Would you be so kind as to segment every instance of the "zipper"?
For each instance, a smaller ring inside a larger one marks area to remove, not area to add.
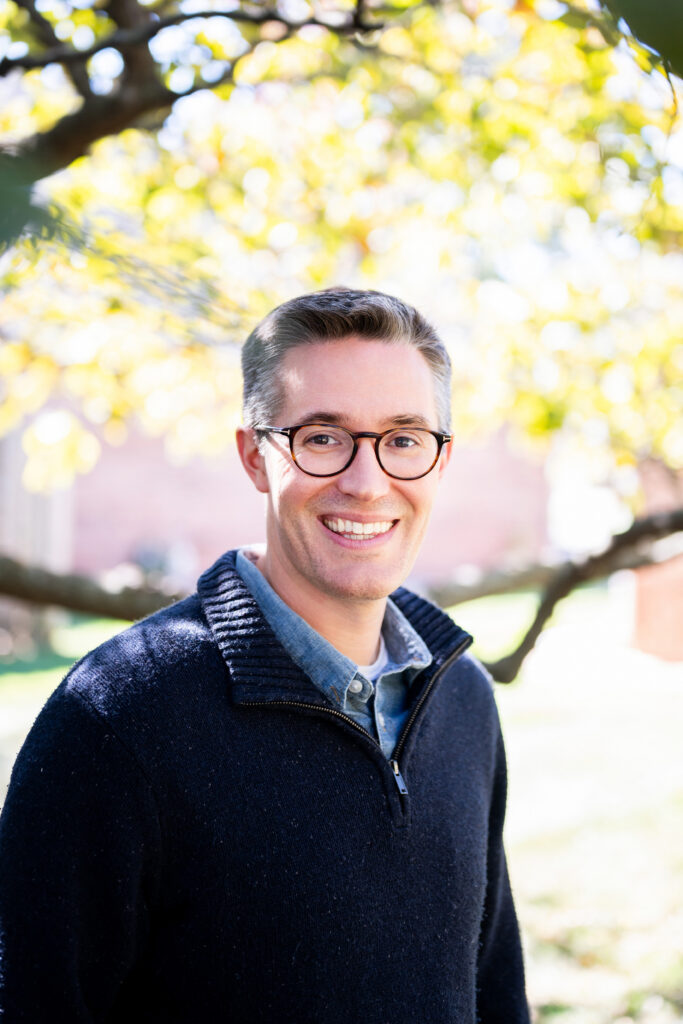
[[[267,702],[243,701],[241,706],[251,706],[266,707],[274,705],[283,706],[293,706],[324,713],[340,718],[349,724],[366,738],[375,746],[379,748],[384,758],[385,756],[378,741],[364,728],[348,716],[338,710],[325,707],[321,705],[304,702],[277,699]],[[392,775],[399,791],[403,795],[407,795],[408,791],[396,761],[393,760],[389,762],[392,769]]]
[[[266,701],[244,701],[240,702],[242,706],[268,707],[273,705],[301,707],[309,710],[313,710],[332,715],[342,719],[347,722],[366,737],[372,741],[376,746],[381,746],[369,732],[348,716],[341,712],[321,705],[298,701],[294,701],[281,699]]]
[[[399,790],[402,795],[408,795],[408,791],[404,780],[400,772],[398,761],[392,758],[389,762],[393,772],[395,780]]]
[[[393,777],[401,796],[408,796],[408,790],[404,779],[400,771],[398,756],[404,747],[406,737],[428,696],[436,682],[470,645],[472,641],[472,637],[467,637],[444,663],[434,675],[420,697],[402,731],[393,753],[393,757],[389,761]],[[252,701],[243,701],[241,706],[266,707],[274,705],[298,707],[334,716],[343,720],[359,732],[384,754],[379,743],[368,731],[347,715],[337,710],[320,705],[299,701],[278,699],[266,702]]]

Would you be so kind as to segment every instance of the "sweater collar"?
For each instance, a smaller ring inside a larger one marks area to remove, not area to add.
[[[254,598],[235,567],[236,551],[231,549],[218,559],[199,579],[197,589],[202,608],[223,657],[230,671],[234,700],[247,701],[299,700],[327,706],[325,698],[280,644]],[[400,588],[390,596],[431,651],[434,659],[427,671],[435,671],[451,653],[472,638],[437,607],[404,588]]]

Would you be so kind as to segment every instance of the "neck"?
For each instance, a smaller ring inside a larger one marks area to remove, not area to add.
[[[379,654],[381,628],[386,606],[386,598],[370,600],[338,600],[315,589],[295,584],[286,576],[279,574],[265,552],[254,556],[255,563],[279,597],[337,650],[358,665],[371,665]]]

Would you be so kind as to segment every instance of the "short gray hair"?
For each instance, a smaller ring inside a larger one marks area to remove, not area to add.
[[[421,352],[432,370],[440,431],[449,432],[451,404],[451,362],[446,348],[434,329],[415,308],[392,296],[376,291],[337,287],[299,296],[276,307],[254,328],[242,348],[243,396],[243,417],[246,426],[271,423],[277,416],[284,398],[279,372],[280,364],[287,351],[302,345],[343,339],[355,336],[363,339],[413,345]]]

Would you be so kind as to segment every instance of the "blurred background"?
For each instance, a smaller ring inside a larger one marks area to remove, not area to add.
[[[529,992],[537,1024],[669,1024],[683,1020],[683,181],[683,8],[674,0],[434,0],[280,0],[5,0],[0,13],[0,801],[19,746],[42,703],[75,659],[138,616],[192,589],[198,574],[227,548],[263,539],[263,504],[239,467],[232,437],[240,416],[239,351],[249,331],[273,305],[301,292],[335,284],[383,289],[414,303],[439,329],[453,360],[454,453],[411,584],[440,602],[476,637],[476,650],[494,674],[511,767],[507,844],[527,953]]]

